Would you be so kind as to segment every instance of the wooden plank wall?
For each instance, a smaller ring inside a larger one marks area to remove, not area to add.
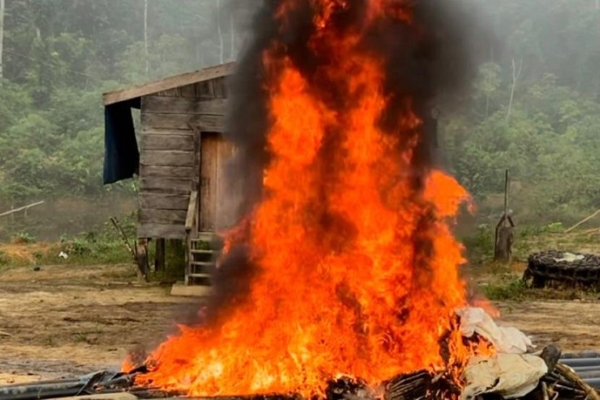
[[[223,132],[226,101],[224,78],[218,78],[213,80],[182,87],[148,96],[142,98],[142,131],[140,135],[140,180],[138,237],[175,239],[185,237],[185,220],[195,169],[194,137],[191,127],[201,131]]]

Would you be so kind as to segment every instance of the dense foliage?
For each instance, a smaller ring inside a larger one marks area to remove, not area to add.
[[[214,0],[179,0],[175,2],[166,0],[121,0],[117,2],[108,0],[7,0],[4,19],[3,74],[0,91],[0,204],[20,204],[28,200],[43,198],[47,200],[63,196],[97,196],[110,189],[102,186],[103,134],[103,112],[100,94],[114,88],[196,69],[232,59],[232,47],[238,46],[231,36],[231,19],[224,8],[219,14]],[[216,15],[220,15],[221,27],[217,23]]]
[[[600,12],[600,2],[593,0],[507,0],[494,2],[478,0],[496,36],[496,41],[490,43],[488,53],[481,57],[478,80],[474,83],[469,110],[445,116],[442,129],[446,155],[452,170],[476,198],[483,216],[493,213],[496,218],[502,213],[504,177],[504,169],[511,169],[511,205],[520,224],[543,224],[555,221],[568,223],[600,207],[600,158],[596,155],[600,145]]]
[[[67,196],[101,196],[107,189],[101,183],[103,148],[103,121],[101,93],[112,88],[216,64],[232,59],[241,43],[241,35],[232,34],[232,24],[245,18],[237,0],[233,7],[224,0],[7,0],[4,20],[3,73],[0,90],[0,205]],[[486,25],[493,27],[498,40],[489,43],[487,54],[479,54],[479,76],[473,87],[467,110],[442,115],[440,120],[443,147],[449,167],[474,195],[484,216],[499,213],[501,209],[504,169],[511,169],[511,203],[521,223],[568,222],[600,206],[600,157],[596,156],[600,146],[600,21],[600,10],[597,0],[513,0],[495,1],[471,0],[482,7]]]

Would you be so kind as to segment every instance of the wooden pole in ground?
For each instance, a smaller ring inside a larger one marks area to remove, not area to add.
[[[160,238],[155,240],[155,272],[164,271],[165,269],[166,253],[165,249],[166,247],[164,238]]]
[[[148,251],[148,246],[149,238],[139,238],[136,245],[137,263],[139,272],[142,278],[146,281],[148,281],[149,260]]]
[[[504,209],[503,214],[497,225],[495,230],[494,253],[494,260],[499,262],[510,263],[512,254],[512,246],[514,239],[514,224],[508,210],[509,188],[509,171],[505,169],[504,202]]]
[[[505,170],[505,177],[504,196],[504,215],[507,216],[508,214],[508,200],[509,182],[509,169]]]

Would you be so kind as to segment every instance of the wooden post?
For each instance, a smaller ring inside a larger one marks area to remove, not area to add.
[[[192,178],[191,192],[196,192],[200,199],[201,181],[202,155],[202,134],[200,129],[190,124],[188,124],[193,133],[194,151],[194,168]],[[200,224],[200,207],[201,201],[198,201],[195,207],[195,212],[192,230],[190,232],[194,239],[198,232]]]
[[[148,280],[148,268],[149,264],[148,257],[148,238],[139,238],[137,246],[135,251],[137,255],[138,265],[139,274],[141,279]]]
[[[509,176],[509,171],[506,169],[505,174],[504,201],[504,207],[503,214],[497,225],[495,230],[494,251],[494,260],[499,262],[510,263],[512,256],[512,245],[514,241],[514,224],[511,216],[509,215],[508,206]]]
[[[198,197],[201,185],[200,183],[201,177],[201,133],[200,129],[190,124],[188,124],[193,134],[194,152],[194,165],[192,177],[190,197],[185,227],[186,231],[185,243],[182,243],[185,256],[184,263],[185,274],[184,275],[184,283],[187,287],[191,283],[190,276],[192,272],[192,262],[194,261],[193,246],[193,240],[197,238],[199,229],[200,213],[200,202]]]
[[[160,238],[155,240],[155,267],[154,265],[155,272],[164,271],[165,269],[166,252],[165,251],[165,239]]]
[[[504,215],[507,215],[508,207],[508,198],[509,180],[509,169],[505,170],[505,177],[504,196]]]
[[[186,242],[185,265],[184,281],[184,285],[187,286],[190,284],[191,264],[193,260],[192,247],[192,240],[191,233],[188,231],[185,238]]]
[[[179,271],[183,273],[187,270],[187,262],[186,264],[187,255],[185,247],[185,240],[179,239],[169,239],[166,243],[166,253],[168,253],[169,271]]]
[[[194,130],[194,150],[195,154],[194,163],[193,182],[193,186],[192,190],[197,192],[199,194],[201,186],[201,164],[202,166],[201,141],[202,136],[200,130]],[[200,201],[196,201],[195,210],[194,225],[192,234],[196,235],[198,231],[200,222],[199,218],[200,214]]]

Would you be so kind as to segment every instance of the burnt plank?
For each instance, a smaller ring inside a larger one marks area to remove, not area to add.
[[[144,192],[139,194],[139,204],[141,209],[177,210],[187,210],[189,199],[189,195],[183,194],[174,194],[152,193]]]
[[[187,210],[172,210],[150,209],[141,209],[139,212],[139,219],[140,223],[145,224],[159,224],[176,225],[185,224]]]
[[[223,98],[207,100],[203,100],[194,98],[170,97],[149,96],[142,99],[142,109],[144,113],[180,114],[191,114],[198,115],[202,114],[211,115],[225,115],[226,112],[227,100]]]
[[[186,194],[190,192],[191,186],[191,181],[188,179],[181,179],[159,178],[140,178],[140,191],[153,191],[162,193],[179,194]]]
[[[143,178],[172,178],[176,179],[180,178],[192,180],[194,171],[193,167],[181,166],[141,165],[140,168],[140,172],[139,176]]]
[[[191,148],[190,151],[157,150],[147,151],[141,152],[140,159],[140,164],[148,166],[177,166],[188,167],[193,165],[194,161],[194,154]]]
[[[141,117],[143,126],[147,127],[149,129],[173,129],[190,131],[190,125],[194,126],[199,130],[203,131],[222,132],[224,131],[224,116],[220,115],[197,115],[182,113],[184,114],[176,114],[156,113],[144,112]]]
[[[167,224],[145,223],[140,223],[138,226],[138,237],[151,238],[179,239],[183,239],[186,235],[185,228],[183,224]]]
[[[193,135],[180,131],[168,132],[162,131],[160,132],[145,130],[140,136],[139,146],[141,151],[150,150],[168,150],[189,151],[193,151]]]

